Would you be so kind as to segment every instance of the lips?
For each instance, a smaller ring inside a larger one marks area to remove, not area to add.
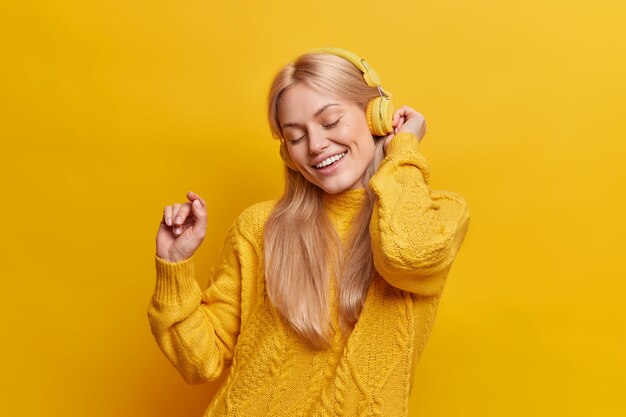
[[[344,152],[339,153],[324,159],[316,164],[312,165],[317,169],[320,169],[330,165],[339,160],[343,158],[348,153],[344,151]]]

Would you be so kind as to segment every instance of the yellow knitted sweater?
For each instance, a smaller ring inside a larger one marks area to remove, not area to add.
[[[468,228],[469,214],[465,200],[457,194],[429,189],[429,165],[420,152],[415,135],[400,133],[389,143],[386,157],[369,183],[377,197],[370,224],[370,230],[376,275],[371,283],[358,323],[348,335],[339,329],[335,277],[330,282],[333,336],[331,349],[320,350],[298,335],[270,303],[266,294],[262,269],[264,224],[276,201],[259,203],[246,209],[229,229],[218,260],[211,272],[207,289],[202,291],[195,279],[192,259],[174,263],[156,257],[156,285],[148,313],[151,330],[162,351],[190,384],[216,379],[227,368],[229,375],[206,411],[205,416],[383,416],[387,417],[406,416],[415,367],[430,333],[446,278]],[[364,188],[324,196],[324,207],[341,238],[345,237],[352,217],[365,197]]]

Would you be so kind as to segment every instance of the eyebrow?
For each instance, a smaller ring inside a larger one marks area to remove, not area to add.
[[[317,117],[325,110],[329,107],[334,106],[339,106],[339,104],[337,103],[328,103],[316,111],[313,116]],[[291,122],[287,123],[286,123],[281,126],[281,130],[287,127],[295,127],[299,126],[299,124]]]

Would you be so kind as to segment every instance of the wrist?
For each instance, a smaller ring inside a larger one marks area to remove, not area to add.
[[[187,257],[177,254],[172,254],[168,255],[156,253],[156,257],[159,259],[168,263],[179,263],[187,261],[193,257],[191,256],[187,256]]]
[[[392,137],[390,141],[386,145],[386,155],[406,151],[419,151],[419,141],[418,137],[414,133],[408,132],[399,132]]]

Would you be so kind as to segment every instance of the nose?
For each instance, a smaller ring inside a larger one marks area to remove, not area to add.
[[[325,131],[314,131],[309,133],[309,152],[312,154],[319,154],[329,146],[329,140],[326,135]]]

